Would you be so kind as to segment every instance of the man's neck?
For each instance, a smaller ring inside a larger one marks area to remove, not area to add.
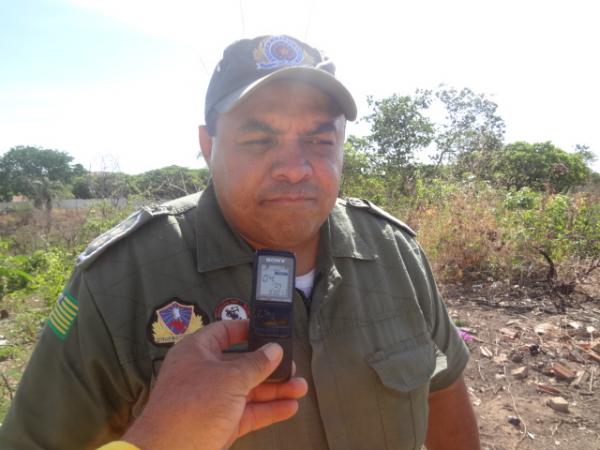
[[[296,256],[296,276],[300,276],[305,274],[309,272],[316,267],[316,263],[318,250],[319,240],[318,234],[315,239],[311,240],[308,244],[303,245],[299,248],[289,250],[294,252]]]

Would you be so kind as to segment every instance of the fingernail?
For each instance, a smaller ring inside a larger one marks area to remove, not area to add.
[[[268,359],[272,361],[275,360],[279,358],[280,351],[280,347],[278,344],[270,343],[262,347],[262,349],[261,349]]]

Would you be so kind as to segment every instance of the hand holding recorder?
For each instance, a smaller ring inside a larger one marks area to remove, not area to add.
[[[248,339],[248,321],[220,321],[204,327],[197,332],[184,338],[168,352],[145,409],[122,439],[146,450],[170,448],[204,450],[227,448],[240,436],[291,417],[297,412],[298,399],[307,393],[307,382],[301,378],[292,378],[283,383],[262,383],[279,366],[283,355],[281,347],[275,344],[269,344],[253,352],[232,354],[223,354],[223,350]]]

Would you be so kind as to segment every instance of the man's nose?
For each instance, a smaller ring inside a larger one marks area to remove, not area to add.
[[[280,144],[275,160],[272,167],[272,177],[281,181],[286,181],[290,183],[298,183],[311,177],[313,173],[313,168],[310,161],[307,157],[307,154],[303,150],[301,143],[295,139],[283,140]]]

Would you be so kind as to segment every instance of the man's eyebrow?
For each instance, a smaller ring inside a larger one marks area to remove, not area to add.
[[[238,131],[247,132],[262,132],[270,134],[281,134],[276,130],[269,125],[267,123],[256,120],[249,120],[237,129]]]
[[[331,120],[333,121],[324,122],[317,125],[313,130],[309,131],[306,135],[311,136],[323,133],[333,132],[337,132],[336,122],[335,120]]]

